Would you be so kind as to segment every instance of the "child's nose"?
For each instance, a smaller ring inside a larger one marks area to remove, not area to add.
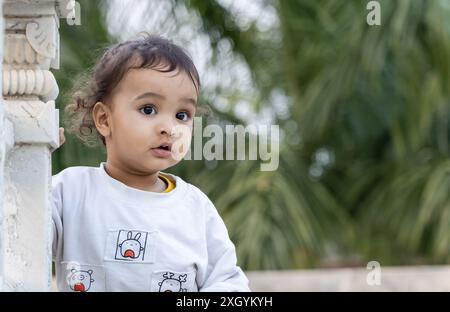
[[[161,120],[158,126],[158,128],[157,130],[159,134],[164,135],[171,136],[171,134],[175,126],[175,124],[167,118],[168,119]]]
[[[165,129],[167,128],[161,128],[160,133],[162,135],[170,135],[171,132],[169,128]]]

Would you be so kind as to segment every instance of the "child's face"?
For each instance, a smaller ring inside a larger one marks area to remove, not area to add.
[[[109,135],[105,136],[107,148],[108,160],[114,162],[116,166],[122,166],[140,173],[152,173],[175,165],[187,153],[191,140],[194,114],[196,110],[197,94],[196,89],[192,81],[184,71],[162,72],[151,69],[132,69],[127,72],[110,97],[110,124]],[[169,151],[183,144],[182,152],[178,148],[176,157]],[[158,147],[164,144],[174,144],[168,151]]]

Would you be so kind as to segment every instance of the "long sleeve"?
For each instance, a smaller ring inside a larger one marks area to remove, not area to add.
[[[62,218],[63,190],[63,186],[61,180],[58,175],[52,176],[52,190],[50,198],[51,210],[52,208],[53,238],[52,249],[53,259],[55,259],[58,252],[62,251],[62,243],[63,227]]]
[[[237,266],[237,260],[235,250],[235,246],[229,238],[228,232],[224,223],[213,204],[209,201],[207,212],[206,233],[207,239],[208,263],[205,281],[198,289],[202,292],[237,292],[241,291],[246,292],[250,291],[248,284],[248,280],[241,268]]]

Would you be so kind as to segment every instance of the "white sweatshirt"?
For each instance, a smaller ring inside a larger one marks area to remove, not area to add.
[[[102,162],[99,167],[70,167],[52,177],[52,202],[54,230],[53,255],[56,265],[57,282],[59,291],[152,291],[156,292],[205,291],[249,291],[248,280],[241,269],[236,264],[235,248],[229,237],[225,225],[213,204],[202,191],[174,175],[170,175],[176,183],[176,188],[168,193],[148,192],[129,187],[108,175]]]

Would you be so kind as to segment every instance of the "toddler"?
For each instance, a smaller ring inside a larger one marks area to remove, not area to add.
[[[226,227],[213,204],[203,192],[179,177],[162,171],[176,164],[187,152],[190,143],[200,84],[199,76],[192,61],[182,48],[159,36],[148,36],[115,45],[105,52],[94,69],[93,77],[83,90],[75,94],[73,103],[67,106],[72,131],[88,144],[97,135],[106,147],[107,159],[97,167],[70,167],[55,175],[52,180],[53,254],[56,266],[57,283],[59,291],[142,291],[165,292],[218,291],[249,291],[247,278],[237,264],[234,244],[230,241]]]

